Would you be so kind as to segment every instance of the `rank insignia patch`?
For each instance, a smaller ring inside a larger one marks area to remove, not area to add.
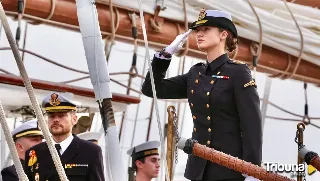
[[[249,81],[248,83],[244,84],[244,87],[254,86],[255,88],[257,86],[254,80]]]

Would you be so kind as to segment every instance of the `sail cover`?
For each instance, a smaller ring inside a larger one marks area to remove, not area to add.
[[[282,0],[250,0],[259,17],[262,24],[263,34],[263,44],[275,48],[292,55],[298,57],[300,52],[301,47],[300,43],[301,38],[298,29],[287,8]],[[259,26],[257,18],[246,0],[186,0],[187,18],[189,23],[195,21],[201,8],[223,10],[232,14],[232,18],[238,30],[239,36],[259,43],[260,36],[259,31]],[[316,65],[320,66],[320,51],[318,51],[320,44],[320,10],[315,8],[287,2],[288,5],[299,25],[303,35],[304,43],[302,58]],[[163,6],[167,9],[160,11],[159,16],[165,18],[180,21],[184,21],[183,0],[164,0]],[[112,3],[119,6],[136,9],[139,9],[139,5],[137,1],[117,0]],[[156,5],[157,5],[156,0],[145,0],[142,7],[144,12],[154,14]],[[100,1],[106,1],[108,0],[98,0]]]

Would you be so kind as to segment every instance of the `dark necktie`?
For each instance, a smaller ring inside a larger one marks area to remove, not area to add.
[[[61,149],[61,145],[59,144],[55,144],[55,147],[59,155],[60,157],[61,155],[60,151]]]

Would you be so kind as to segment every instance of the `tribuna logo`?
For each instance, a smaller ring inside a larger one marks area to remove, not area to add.
[[[265,162],[264,165],[266,169],[266,171],[276,173],[289,173],[295,175],[303,174],[305,171],[305,165],[303,164],[287,164],[277,163]]]

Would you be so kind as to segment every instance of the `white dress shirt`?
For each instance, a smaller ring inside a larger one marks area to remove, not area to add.
[[[60,144],[61,148],[60,153],[62,155],[71,143],[73,139],[74,138],[72,134],[70,136],[63,141],[59,143],[56,143],[54,140],[54,144]]]

